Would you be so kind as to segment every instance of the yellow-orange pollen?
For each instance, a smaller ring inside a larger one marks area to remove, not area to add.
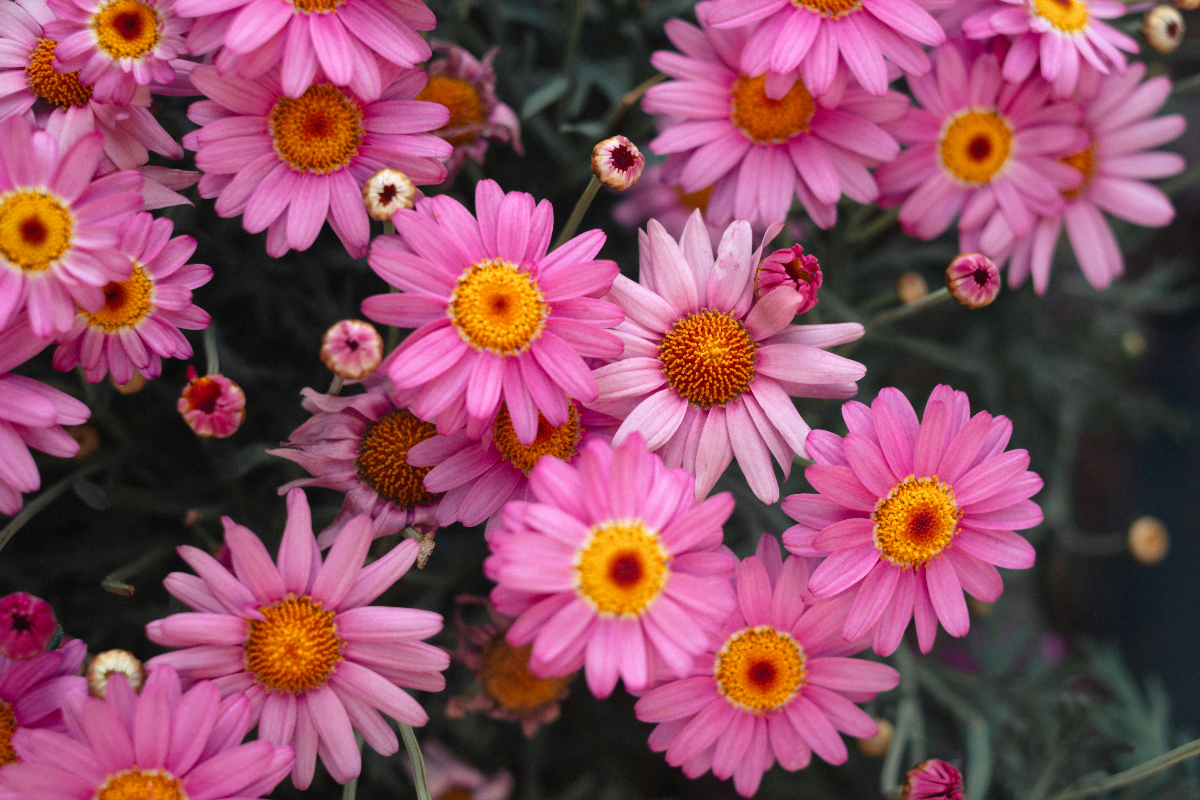
[[[487,116],[478,90],[468,81],[445,75],[433,75],[415,99],[444,105],[450,112],[449,122],[435,133],[455,146],[472,143],[477,137],[477,131],[470,128],[486,122]]]
[[[734,125],[740,129],[747,138],[759,144],[781,143],[800,133],[808,131],[815,109],[813,100],[802,80],[798,79],[786,95],[778,100],[771,99],[766,95],[765,83],[766,75],[754,77],[740,76],[732,86],[730,116]]]
[[[1005,165],[1011,152],[1013,134],[1008,121],[993,110],[972,110],[960,114],[951,120],[941,136],[939,154],[942,165],[959,181],[975,185],[987,184]]]
[[[504,709],[517,713],[529,712],[562,698],[574,675],[542,679],[534,675],[528,667],[532,645],[514,647],[507,643],[503,634],[498,634],[494,640],[485,647],[481,655],[479,681],[489,696]]]
[[[471,800],[474,796],[474,790],[461,785],[453,785],[437,796],[432,800]]]
[[[110,776],[96,794],[95,800],[186,800],[186,795],[178,780],[165,771],[155,770],[142,771],[136,768]]]
[[[862,9],[860,0],[792,0],[793,6],[797,8],[806,8],[816,12],[827,18],[837,18]]]
[[[97,328],[107,333],[113,333],[139,325],[154,310],[154,282],[144,268],[135,264],[131,277],[124,282],[109,282],[103,289],[105,296],[105,304],[99,311],[92,313],[80,309],[89,327]]]
[[[884,558],[894,565],[904,568],[919,566],[941,555],[958,531],[958,522],[962,514],[956,503],[953,489],[936,477],[918,478],[910,476],[893,488],[886,497],[880,500],[872,516],[874,523],[874,542]]]
[[[657,532],[649,528],[639,519],[608,522],[594,526],[574,560],[577,594],[603,617],[637,618],[649,608],[658,597],[669,575],[670,556],[660,542]]]
[[[1096,167],[1094,145],[1090,143],[1088,147],[1078,153],[1059,159],[1064,163],[1082,172],[1082,180],[1079,186],[1073,189],[1061,191],[1062,196],[1069,200],[1074,200],[1080,197],[1090,184],[1095,175]]]
[[[526,351],[534,339],[540,337],[550,310],[534,278],[527,272],[519,271],[517,265],[500,259],[488,259],[474,264],[458,278],[447,311],[461,337],[477,351],[487,351],[503,356],[514,355]]]
[[[15,715],[10,705],[4,701],[0,699],[0,767],[12,763],[19,762],[12,745],[12,738],[18,727]]]
[[[327,174],[344,168],[357,154],[364,137],[362,107],[339,87],[327,83],[311,85],[299,98],[280,98],[269,114],[269,129],[277,153],[294,171]]]
[[[715,405],[722,406],[738,397],[747,390],[755,375],[755,354],[758,346],[740,322],[727,313],[709,309],[679,319],[664,336],[659,346],[659,358],[670,386],[680,395],[696,406],[709,408]]]
[[[726,641],[714,662],[714,674],[719,692],[738,708],[758,715],[784,706],[794,698],[806,682],[806,655],[800,644],[789,634],[775,630],[772,626],[763,625],[744,629],[734,634]]]
[[[1054,27],[1066,33],[1078,33],[1087,28],[1090,15],[1087,0],[1033,0],[1034,9],[1037,14],[1045,19]]]
[[[159,40],[159,18],[155,9],[137,0],[113,0],[93,15],[91,25],[99,45],[113,60],[139,58],[152,52]]]
[[[702,214],[706,213],[707,207],[712,191],[712,185],[694,192],[686,193],[678,186],[671,187],[679,203],[687,208],[691,210],[699,210]]]
[[[91,99],[93,86],[82,84],[78,77],[79,72],[61,73],[54,70],[53,65],[56,42],[49,39],[39,39],[29,58],[29,62],[25,69],[26,75],[30,88],[37,96],[53,106],[64,108],[84,105]]]
[[[265,619],[248,621],[248,637],[244,647],[244,661],[247,669],[268,692],[301,693],[324,685],[342,658],[343,642],[338,635],[334,612],[324,610],[321,603],[306,595],[298,597],[290,593],[286,599],[258,609]]]
[[[433,503],[440,496],[426,491],[423,481],[432,467],[415,467],[407,463],[408,449],[436,435],[436,428],[433,424],[420,420],[408,410],[402,409],[389,414],[367,427],[360,442],[356,467],[359,475],[379,497],[400,507],[408,508]]]
[[[506,405],[502,405],[493,424],[493,442],[504,458],[515,467],[527,475],[544,455],[552,455],[569,462],[573,459],[582,436],[579,414],[573,402],[569,404],[569,416],[567,422],[557,426],[550,425],[539,411],[537,432],[534,441],[529,445],[522,445],[517,437]]]
[[[72,240],[73,218],[69,210],[60,200],[43,191],[25,190],[0,195],[0,255],[10,264],[28,272],[40,272],[50,268],[69,248]]]
[[[334,11],[345,4],[346,0],[293,0],[293,5],[295,10],[308,14],[315,13],[329,13]]]

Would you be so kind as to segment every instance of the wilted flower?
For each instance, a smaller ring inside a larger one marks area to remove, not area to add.
[[[1134,521],[1128,532],[1127,541],[1128,547],[1133,557],[1139,562],[1145,565],[1152,565],[1161,562],[1165,557],[1169,549],[1170,541],[1169,533],[1165,525],[1157,518],[1150,516],[1143,516]]]
[[[11,659],[27,658],[45,650],[57,630],[57,623],[52,607],[43,600],[25,592],[17,592],[0,598],[0,653]]]
[[[951,295],[964,306],[973,309],[981,308],[993,302],[999,293],[1001,284],[998,267],[987,256],[977,253],[959,254],[947,268],[945,275],[946,286]]]
[[[817,294],[823,279],[817,259],[810,254],[804,254],[802,245],[796,244],[789,248],[776,250],[759,264],[755,279],[755,296],[761,298],[779,286],[790,286],[802,297],[795,314],[803,314],[817,304]]]
[[[601,141],[593,148],[591,160],[592,171],[603,185],[621,191],[628,189],[638,182],[645,166],[645,159],[636,146],[626,137],[619,135]]]
[[[188,381],[176,406],[186,422],[199,437],[227,438],[236,432],[244,420],[246,397],[241,387],[218,372],[199,377],[194,367],[189,365],[187,372]]]
[[[405,173],[394,169],[382,169],[377,172],[364,184],[362,192],[365,206],[369,216],[378,221],[389,221],[398,209],[413,209],[418,190]]]
[[[1177,9],[1168,5],[1159,5],[1147,12],[1143,20],[1142,32],[1151,48],[1160,53],[1168,53],[1174,51],[1182,42],[1185,32],[1185,25],[1183,17]]]
[[[918,764],[907,773],[901,795],[901,800],[964,800],[962,776],[958,769],[946,762],[939,759],[930,759]]]
[[[507,800],[514,787],[514,778],[507,769],[501,769],[490,778],[460,759],[442,744],[434,740],[425,739],[421,744],[426,771],[426,780],[430,795],[438,800]],[[405,761],[405,768],[411,772],[411,762]]]
[[[334,324],[324,333],[320,354],[321,360],[334,375],[347,380],[360,380],[375,371],[383,357],[383,340],[373,325],[362,320],[348,319]]]
[[[89,663],[86,674],[88,692],[91,696],[105,700],[109,681],[113,675],[119,674],[124,676],[133,692],[140,691],[145,681],[146,673],[143,663],[131,653],[119,648],[98,653]]]

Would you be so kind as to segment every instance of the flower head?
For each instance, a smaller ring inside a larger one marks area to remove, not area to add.
[[[592,171],[602,184],[618,191],[623,191],[632,187],[639,181],[645,166],[645,159],[633,142],[623,136],[618,135],[601,141],[593,148],[591,160]]]
[[[16,592],[0,598],[0,653],[10,659],[28,658],[44,651],[53,638],[58,626],[52,607],[43,600],[25,592]]]
[[[755,296],[761,298],[780,286],[786,286],[794,290],[802,299],[795,314],[805,313],[817,304],[817,293],[823,280],[819,264],[815,256],[803,253],[802,245],[796,244],[789,248],[777,250],[760,262],[755,277]]]
[[[26,731],[45,729],[62,729],[62,707],[72,705],[87,695],[85,680],[76,675],[86,654],[86,646],[80,639],[64,643],[58,650],[41,652],[16,661],[0,654],[0,796],[4,796],[5,779],[15,762],[19,760],[14,741]]]
[[[106,698],[109,683],[114,675],[121,675],[134,692],[140,692],[146,681],[146,671],[143,663],[132,654],[124,650],[114,649],[99,653],[93,657],[88,665],[86,675],[89,695],[102,700]]]
[[[224,695],[244,692],[251,702],[252,724],[259,724],[259,738],[294,747],[297,755],[292,782],[301,790],[311,783],[317,754],[340,784],[358,775],[362,761],[353,734],[356,729],[375,750],[387,756],[398,751],[398,739],[376,710],[408,725],[423,726],[428,718],[421,706],[399,686],[440,692],[449,658],[445,652],[419,641],[441,630],[441,615],[416,609],[366,607],[413,566],[419,545],[408,538],[365,569],[363,563],[372,537],[370,519],[360,515],[349,522],[322,563],[312,530],[310,510],[302,489],[288,492],[288,518],[275,564],[258,536],[225,517],[225,541],[233,554],[233,574],[200,549],[181,545],[179,552],[200,577],[173,572],[164,581],[167,590],[197,612],[173,615],[147,624],[147,636],[157,644],[183,649],[153,658],[147,666],[170,665],[186,679],[205,677],[217,679]]]
[[[962,773],[952,765],[939,759],[929,759],[918,764],[907,773],[901,794],[901,800],[964,800]]]
[[[185,421],[197,436],[206,437],[226,438],[233,435],[244,421],[246,397],[240,386],[219,373],[211,373],[201,378],[190,364],[187,371],[188,382],[175,406]]]
[[[946,286],[951,295],[964,306],[973,309],[981,308],[993,302],[1000,291],[1000,281],[999,270],[993,261],[980,253],[966,253],[956,256],[946,270],[945,277]]]
[[[410,179],[402,171],[391,169],[381,169],[363,184],[363,200],[368,214],[372,219],[385,222],[390,221],[395,212],[401,209],[410,209],[414,207],[418,191]]]
[[[426,770],[426,779],[430,795],[441,800],[507,800],[513,792],[514,780],[508,769],[501,769],[489,778],[477,769],[463,761],[438,741],[426,738],[421,744]],[[406,769],[411,770],[411,763],[406,761]]]
[[[383,351],[383,341],[376,329],[369,323],[360,320],[348,319],[334,324],[323,336],[320,354],[321,359],[328,369],[337,376],[349,380],[360,380],[375,371],[382,359]]]
[[[783,501],[783,511],[799,523],[784,533],[783,543],[791,552],[808,556],[826,556],[807,584],[815,597],[832,597],[854,587],[859,589],[844,623],[844,636],[851,641],[873,630],[873,647],[878,654],[891,654],[899,644],[910,619],[914,618],[921,652],[931,650],[939,621],[951,636],[962,637],[971,626],[963,591],[986,603],[998,599],[1004,586],[996,566],[1021,570],[1034,565],[1033,546],[1013,531],[1033,527],[1042,521],[1041,508],[1028,498],[1042,489],[1042,479],[1026,469],[1030,458],[1025,450],[1005,451],[1012,428],[1010,420],[981,411],[971,418],[966,394],[942,385],[932,392],[920,423],[908,399],[897,389],[883,389],[870,407],[852,401],[842,407],[849,433],[844,439],[828,431],[811,431],[807,444],[815,463],[804,474],[818,494],[794,494]]]

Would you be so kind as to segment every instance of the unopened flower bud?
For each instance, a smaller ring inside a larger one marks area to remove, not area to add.
[[[417,189],[406,174],[398,170],[390,169],[382,169],[377,172],[364,184],[362,192],[365,206],[369,217],[379,221],[390,221],[395,213],[401,209],[412,209],[415,204]]]
[[[127,651],[115,649],[97,654],[90,662],[86,675],[89,693],[96,698],[105,699],[108,682],[111,676],[118,673],[125,675],[131,688],[136,692],[140,690],[146,678],[145,668],[140,660]]]
[[[66,431],[79,445],[79,450],[71,459],[77,462],[82,462],[87,460],[97,452],[100,446],[99,436],[94,426],[86,424],[64,426]]]
[[[946,270],[946,286],[952,296],[966,307],[975,309],[987,306],[995,300],[1000,290],[1000,281],[999,270],[989,258],[980,253],[961,254],[954,259]]]
[[[860,751],[869,758],[880,758],[884,756],[890,746],[895,731],[889,720],[877,716],[874,720],[878,727],[877,733],[869,738],[860,738],[856,740]]]
[[[128,382],[123,384],[119,384],[112,380],[110,375],[110,381],[118,392],[123,395],[130,395],[141,391],[148,383],[147,379],[139,372],[135,371],[132,378]]]
[[[238,385],[218,372],[200,378],[193,367],[188,366],[188,381],[177,403],[177,409],[196,436],[223,438],[229,437],[238,430],[245,417],[245,394]]]
[[[1172,0],[1175,6],[1183,10],[1195,10],[1200,7],[1200,0]]]
[[[593,148],[591,163],[592,171],[603,185],[622,191],[635,185],[641,176],[645,165],[645,159],[638,149],[628,138],[619,135],[606,139]]]
[[[52,607],[42,599],[25,592],[18,592],[0,598],[0,654],[11,659],[19,659],[33,656],[44,651],[53,638],[57,628],[57,623]]]
[[[928,294],[928,287],[924,278],[916,273],[909,272],[901,275],[896,284],[896,291],[899,298],[905,304],[916,302]]]
[[[1170,544],[1169,532],[1164,524],[1157,518],[1150,516],[1144,516],[1134,521],[1128,532],[1127,541],[1128,547],[1135,560],[1145,565],[1153,565],[1162,561],[1167,554]]]
[[[1176,8],[1168,5],[1159,5],[1147,12],[1143,20],[1142,31],[1150,47],[1160,53],[1168,53],[1174,51],[1182,42],[1185,32],[1185,24],[1182,16]]]
[[[901,795],[901,800],[964,800],[963,781],[961,772],[950,764],[939,759],[930,759],[918,764],[907,773]]]
[[[323,363],[334,375],[347,380],[360,380],[373,372],[382,360],[383,352],[383,339],[372,324],[356,319],[346,319],[331,326],[323,336],[320,356]]]
[[[799,293],[802,299],[796,313],[801,314],[811,309],[817,302],[817,292],[821,285],[823,279],[817,259],[813,255],[803,254],[803,248],[799,243],[789,248],[777,250],[771,254],[760,263],[755,280],[755,294],[760,298],[779,286],[789,286]]]

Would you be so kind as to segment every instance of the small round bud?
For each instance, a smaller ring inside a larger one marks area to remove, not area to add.
[[[1000,279],[999,270],[990,258],[978,253],[957,255],[946,270],[946,286],[951,295],[963,305],[972,309],[978,309],[991,304],[996,298],[1000,290]]]
[[[802,298],[796,313],[801,314],[815,306],[817,302],[817,292],[821,285],[823,279],[817,259],[813,255],[803,254],[803,246],[796,244],[789,248],[777,250],[769,255],[760,263],[755,280],[755,293],[758,298],[781,286],[791,286]]]
[[[593,172],[602,184],[611,188],[622,191],[635,185],[641,177],[645,164],[645,159],[638,149],[628,138],[618,135],[604,140],[595,146],[592,153],[591,166]]]
[[[35,656],[45,650],[52,640],[58,627],[52,607],[42,599],[24,592],[17,592],[0,598],[0,654],[11,659],[20,659]]]
[[[148,381],[140,372],[135,371],[133,376],[127,383],[119,384],[112,380],[110,375],[110,381],[116,390],[123,395],[131,395],[139,392],[147,385]]]
[[[105,699],[108,682],[111,676],[118,673],[125,675],[131,688],[136,692],[140,690],[146,678],[145,668],[140,660],[127,651],[115,649],[97,654],[89,664],[86,675],[89,693],[96,698]]]
[[[869,738],[860,738],[856,741],[861,753],[870,758],[881,758],[886,754],[891,743],[894,733],[893,725],[887,719],[877,716],[874,720],[878,727],[877,733]]]
[[[1173,4],[1178,8],[1184,10],[1195,10],[1200,7],[1200,0],[1172,0]]]
[[[967,596],[967,605],[970,612],[975,616],[982,617],[989,615],[991,613],[993,604],[988,602],[981,601],[973,597]]]
[[[325,366],[335,375],[346,380],[359,380],[374,372],[382,360],[384,344],[381,336],[369,322],[349,318],[334,324],[323,336],[320,357]]]
[[[1162,561],[1167,554],[1170,544],[1169,532],[1164,524],[1157,518],[1150,516],[1143,516],[1134,521],[1128,531],[1127,542],[1128,547],[1134,559],[1145,565],[1153,565]]]
[[[1147,343],[1145,335],[1141,331],[1135,330],[1129,330],[1124,333],[1121,338],[1121,346],[1126,355],[1132,358],[1138,358],[1145,354],[1147,347]]]
[[[81,462],[86,461],[96,453],[100,446],[100,439],[97,431],[93,425],[85,424],[65,426],[66,431],[79,445],[79,451],[72,457],[72,461]]]
[[[240,386],[219,373],[213,373],[202,377],[198,376],[194,367],[188,366],[188,383],[184,388],[177,403],[177,410],[197,436],[223,438],[233,435],[244,421],[246,397]]]
[[[899,298],[905,304],[916,302],[926,296],[929,292],[927,284],[924,278],[916,273],[909,272],[901,275],[896,284],[896,291]]]
[[[930,759],[918,764],[907,773],[901,794],[901,800],[923,800],[937,798],[941,800],[964,800],[963,779],[960,771],[948,763],[939,759]]]
[[[406,174],[398,170],[390,169],[382,169],[377,172],[364,184],[362,192],[365,206],[369,217],[379,221],[390,221],[395,213],[401,209],[412,209],[415,204],[417,189]]]
[[[1185,24],[1182,16],[1176,8],[1168,5],[1159,5],[1147,12],[1143,20],[1142,32],[1147,42],[1152,49],[1160,53],[1168,53],[1174,51],[1182,42],[1185,32]]]

